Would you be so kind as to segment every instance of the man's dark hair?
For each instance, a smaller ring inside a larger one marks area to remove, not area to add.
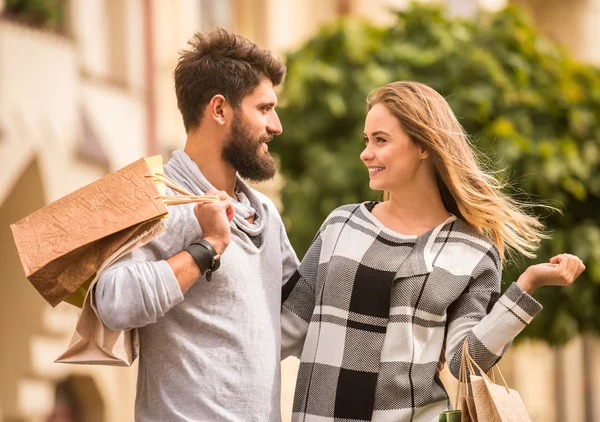
[[[217,29],[206,33],[196,33],[188,43],[193,48],[182,52],[174,72],[175,88],[179,108],[182,114],[186,132],[193,130],[199,126],[206,106],[214,96],[220,94],[235,108],[239,107],[245,97],[253,92],[263,78],[269,78],[275,87],[285,78],[286,67],[267,50],[259,47],[242,36],[230,33],[222,29]]]

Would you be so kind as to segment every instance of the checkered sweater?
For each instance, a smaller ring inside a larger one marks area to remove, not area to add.
[[[282,358],[291,355],[299,356],[301,360],[293,407],[293,421],[318,422],[372,421],[376,422],[437,421],[439,413],[452,405],[436,370],[443,345],[446,340],[446,360],[454,377],[458,375],[462,345],[467,336],[471,355],[483,369],[487,369],[497,362],[515,337],[542,307],[514,282],[500,298],[501,263],[496,248],[462,221],[453,216],[439,226],[418,237],[398,234],[382,225],[370,212],[375,203],[342,206],[332,212],[323,224],[299,268],[283,288],[282,327]]]

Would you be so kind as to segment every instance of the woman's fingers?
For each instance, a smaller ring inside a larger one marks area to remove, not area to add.
[[[550,258],[550,263],[556,265],[557,273],[559,280],[558,284],[563,285],[571,285],[577,277],[585,270],[585,266],[581,260],[577,256],[570,254],[560,254]]]

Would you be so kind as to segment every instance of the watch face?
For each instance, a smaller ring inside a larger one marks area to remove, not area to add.
[[[213,258],[212,263],[211,269],[212,271],[216,271],[220,266],[220,256],[217,256]]]

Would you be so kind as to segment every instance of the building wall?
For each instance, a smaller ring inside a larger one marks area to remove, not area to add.
[[[55,364],[54,359],[65,350],[69,343],[77,317],[77,309],[64,303],[53,309],[40,296],[25,277],[15,248],[9,225],[47,204],[105,175],[110,169],[119,168],[145,154],[145,102],[110,80],[112,66],[107,66],[106,54],[79,55],[81,46],[71,38],[26,27],[0,19],[0,122],[2,137],[0,144],[0,252],[3,270],[0,280],[0,336],[3,340],[0,350],[0,420],[42,421],[54,407],[55,385],[70,375],[77,375],[96,389],[103,402],[105,420],[132,420],[136,373],[134,368],[109,368]],[[91,139],[106,157],[106,162],[91,161],[82,154],[82,146]],[[108,46],[90,36],[87,48],[99,50]],[[87,119],[87,131],[83,130],[82,120]],[[102,23],[92,20],[93,25],[102,27]],[[99,16],[83,14],[93,20]]]
[[[532,17],[535,25],[552,39],[565,47],[573,57],[580,61],[600,65],[600,49],[599,45],[600,35],[600,0],[511,0],[510,2],[526,9]]]

